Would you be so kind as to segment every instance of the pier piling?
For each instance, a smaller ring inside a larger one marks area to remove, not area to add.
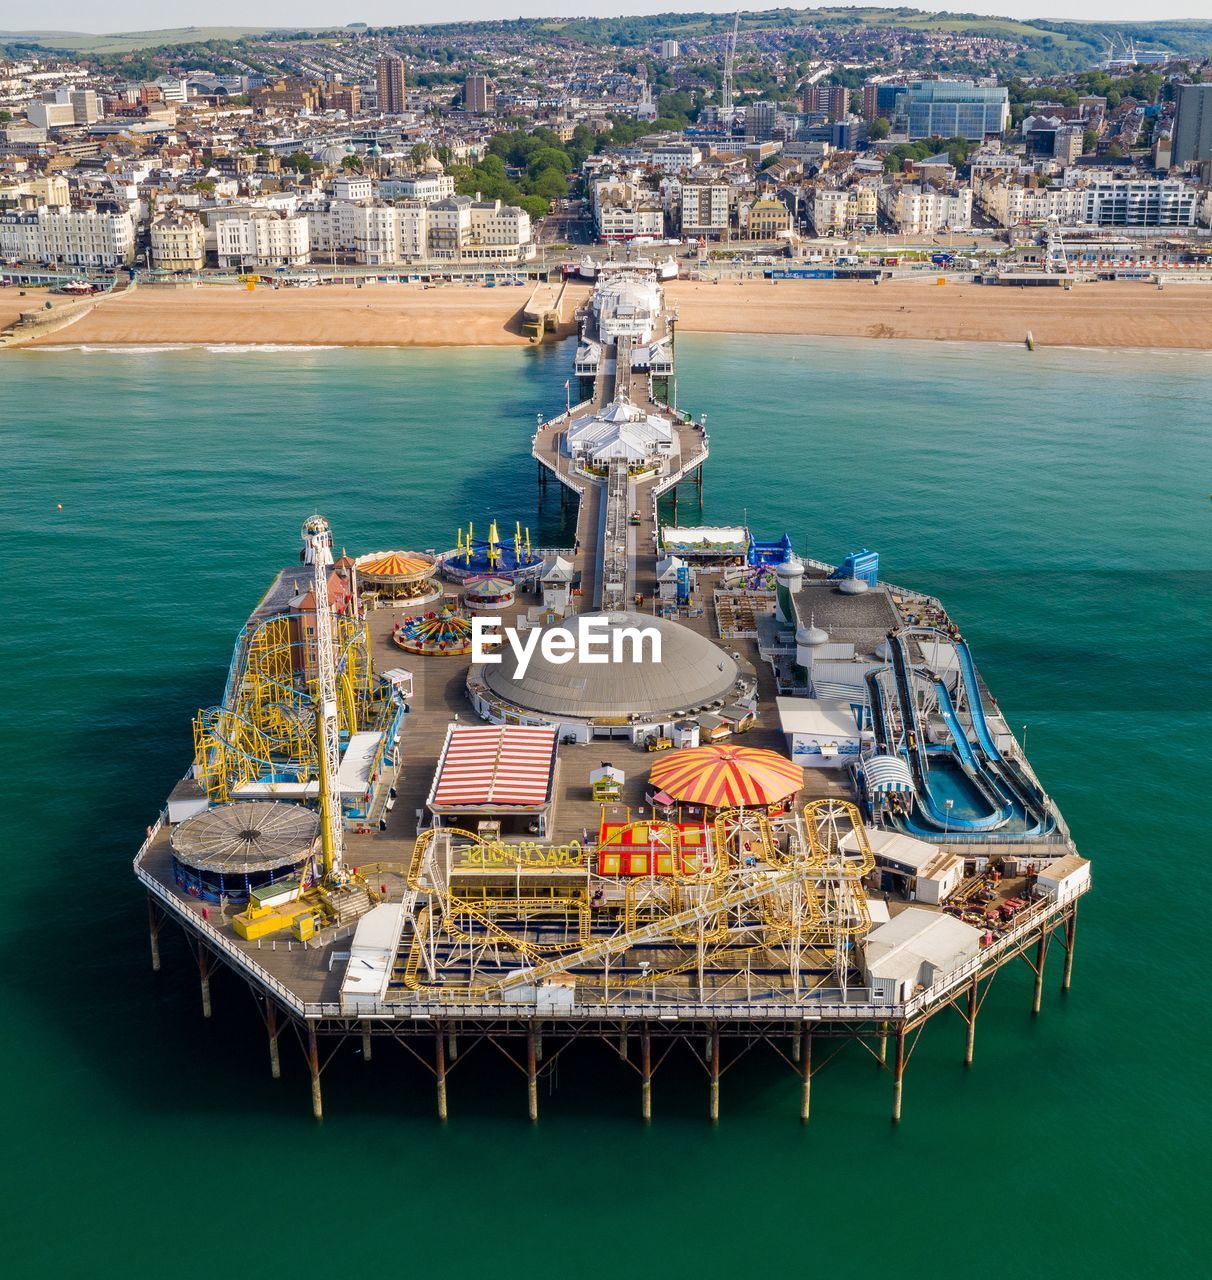
[[[1068,992],[1070,988],[1073,964],[1076,933],[1076,921],[1077,907],[1074,903],[1065,925],[1065,940],[1066,954],[1063,969],[1062,985],[1061,986],[1062,992]]]
[[[198,960],[203,1018],[210,1019],[212,1015],[212,1008],[209,979],[210,967],[210,954],[205,946],[200,945],[198,951]]]
[[[801,1042],[799,1055],[802,1077],[802,1085],[800,1115],[801,1122],[807,1123],[810,1115],[811,1078],[812,1072],[812,1033],[808,1028],[804,1028],[801,1034]]]
[[[711,1121],[715,1124],[719,1120],[720,1040],[718,1023],[712,1023],[710,1045],[711,1050],[710,1055],[710,1101],[709,1112]]]
[[[323,1110],[320,1080],[320,1066],[316,1030],[314,1022],[308,1022],[308,1045],[307,1054],[311,1080],[311,1092],[313,1115],[316,1120],[323,1120]]]
[[[532,1025],[527,1032],[527,1068],[528,1090],[528,1111],[530,1122],[538,1122],[537,1065],[537,1035]]]
[[[278,1040],[277,1017],[277,1009],[272,1000],[266,1000],[266,1025],[269,1047],[271,1078],[280,1080],[281,1070]]]
[[[443,1029],[439,1024],[435,1033],[435,1072],[437,1107],[437,1113],[439,1120],[445,1122],[448,1114],[447,1105],[446,1076],[446,1042],[443,1035]],[[452,1044],[454,1039],[454,1034],[452,1030],[450,1037]]]
[[[642,1118],[646,1124],[650,1122],[652,1114],[651,1107],[651,1036],[649,1027],[645,1022],[641,1030],[641,1066],[642,1098],[641,1102]]]
[[[895,1124],[900,1122],[902,1113],[903,1079],[905,1063],[905,1030],[903,1023],[898,1025],[896,1033],[896,1041],[893,1071],[893,1091],[892,1120]]]
[[[458,1045],[457,1032],[454,1024],[449,1024],[448,1035],[448,1055],[452,1063],[457,1060],[458,1054]]]
[[[1041,932],[1037,946],[1035,966],[1035,979],[1033,992],[1032,1015],[1038,1015],[1041,1009],[1044,974],[1048,937],[1047,932]]]
[[[159,945],[159,922],[153,897],[149,893],[148,898],[149,928],[149,935],[152,965],[153,972],[159,972],[161,968],[161,963]]]
[[[978,979],[974,976],[969,987],[967,1001],[966,1028],[966,1041],[964,1061],[964,1066],[971,1066],[974,1058],[975,1027],[978,1008]]]
[[[888,1023],[884,1022],[880,1024],[880,1032],[878,1042],[878,1060],[881,1065],[887,1065]]]
[[[362,1054],[364,1062],[368,1063],[372,1061],[372,1040],[369,1023],[364,1022],[362,1029]]]

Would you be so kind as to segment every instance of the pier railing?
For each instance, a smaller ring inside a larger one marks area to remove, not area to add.
[[[294,1015],[306,1019],[469,1020],[591,1019],[597,1018],[669,1021],[704,1019],[741,1022],[798,1021],[842,1022],[897,1021],[913,1018],[952,998],[955,991],[1002,959],[1013,956],[1052,919],[1060,917],[1090,887],[1088,883],[1064,895],[1038,899],[1018,915],[1010,927],[972,959],[904,1002],[873,1001],[869,988],[816,988],[796,998],[781,990],[763,992],[730,987],[709,993],[655,984],[642,988],[577,990],[574,1000],[562,1000],[541,988],[520,993],[516,998],[465,1000],[453,992],[443,998],[427,992],[397,992],[394,999],[358,1005],[354,1012],[337,1002],[304,1002],[244,949],[223,934],[141,865],[168,818],[165,809],[150,829],[134,860],[135,875],[157,901],[215,952],[226,958],[246,977]]]
[[[301,1000],[288,987],[257,963],[249,954],[226,937],[206,920],[186,908],[186,903],[142,867],[142,861],[169,817],[165,808],[149,831],[134,860],[134,869],[137,877],[155,898],[184,924],[199,934],[206,944],[235,963],[246,976],[251,978],[298,1016],[321,1016],[307,1011],[312,1007]]]

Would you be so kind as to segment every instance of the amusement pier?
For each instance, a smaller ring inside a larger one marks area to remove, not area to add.
[[[572,547],[539,547],[519,520],[459,528],[448,550],[381,549],[337,556],[329,520],[313,515],[302,524],[303,557],[284,538],[281,569],[237,638],[225,686],[193,722],[194,757],[134,859],[148,899],[152,966],[159,970],[164,924],[180,926],[197,965],[203,1015],[212,1015],[211,975],[222,966],[246,983],[264,1020],[269,1070],[279,1076],[284,1042],[301,1046],[316,1117],[323,1115],[322,1073],[335,1054],[399,1041],[432,1076],[437,1115],[458,1104],[459,1064],[489,1054],[534,1119],[568,1046],[592,1040],[619,1073],[635,1073],[639,1115],[650,1120],[663,1078],[702,1068],[707,1115],[719,1119],[723,1074],[752,1049],[798,1077],[801,1119],[810,1118],[813,1078],[847,1046],[887,1072],[892,1119],[901,1120],[905,1071],[926,1022],[948,1009],[960,1015],[956,1052],[973,1063],[979,1010],[999,970],[1021,962],[1033,972],[1032,1012],[1041,1012],[1048,954],[1058,949],[1061,991],[1070,988],[1079,898],[1090,888],[1090,869],[981,676],[962,632],[939,600],[882,580],[878,553],[860,548],[833,565],[798,553],[785,533],[677,523],[677,486],[702,484],[707,425],[676,410],[675,323],[652,263],[603,265],[584,313],[564,413],[537,424],[531,441],[541,490],[553,483],[578,508]],[[497,619],[532,651],[524,665],[510,646],[476,652],[476,617]],[[577,642],[592,632],[630,659],[596,663]]]

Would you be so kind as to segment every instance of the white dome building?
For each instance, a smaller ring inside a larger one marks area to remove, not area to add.
[[[732,656],[710,640],[680,623],[653,616],[629,612],[580,614],[559,625],[578,642],[568,661],[552,661],[537,646],[524,673],[519,676],[515,658],[506,646],[500,663],[472,667],[468,691],[479,714],[494,722],[521,719],[526,723],[558,725],[584,742],[593,737],[645,738],[653,731],[671,732],[673,723],[697,713],[719,708],[745,694],[746,679]],[[581,639],[590,624],[597,653],[611,653],[618,635],[622,646],[622,661],[581,661]],[[652,638],[636,642],[624,629],[659,635],[659,662]],[[609,624],[603,629],[597,621],[603,619]]]

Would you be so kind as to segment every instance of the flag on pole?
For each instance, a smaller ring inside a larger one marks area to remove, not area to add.
[[[570,378],[565,383],[565,387],[566,391],[570,390]]]

